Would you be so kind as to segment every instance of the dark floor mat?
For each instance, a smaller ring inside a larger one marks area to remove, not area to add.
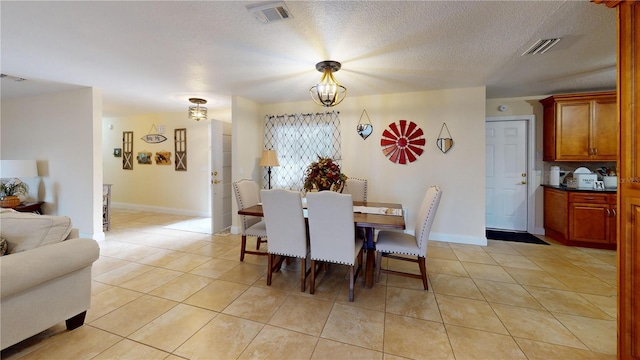
[[[548,243],[533,235],[526,232],[516,232],[504,231],[490,230],[486,230],[486,235],[487,239],[496,240],[527,243],[536,244],[549,245]]]

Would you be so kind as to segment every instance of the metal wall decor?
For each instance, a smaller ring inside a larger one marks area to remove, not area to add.
[[[418,128],[414,122],[407,122],[407,120],[399,120],[399,123],[391,123],[383,132],[380,144],[384,155],[388,157],[390,161],[394,163],[405,164],[416,161],[418,157],[422,154],[426,141],[423,136],[424,134],[421,128]]]
[[[133,131],[123,131],[123,169],[128,170],[133,170]]]
[[[446,124],[447,123],[443,123],[439,134],[437,139],[436,140],[436,144],[439,149],[444,153],[447,153],[452,147],[454,143],[452,137]],[[446,130],[446,135],[443,134],[443,130]]]
[[[150,129],[149,133],[141,138],[144,141],[148,143],[153,143],[151,144],[160,143],[165,141],[168,139],[163,135],[158,133],[158,131],[155,124],[154,123]],[[152,132],[155,128],[156,133],[152,133]]]
[[[367,113],[365,109],[361,115],[360,119],[357,125],[357,132],[363,139],[364,140],[372,134],[373,128],[373,127]],[[363,117],[366,116],[366,122],[363,122]]]
[[[187,128],[174,129],[175,151],[175,171],[187,171]]]

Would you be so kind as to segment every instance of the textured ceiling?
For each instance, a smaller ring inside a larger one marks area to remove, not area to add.
[[[260,103],[273,103],[310,100],[308,90],[322,75],[314,69],[318,61],[328,59],[340,61],[343,67],[334,77],[349,90],[346,98],[366,95],[481,86],[486,85],[488,98],[529,96],[578,91],[614,89],[616,76],[615,11],[586,1],[287,1],[293,19],[267,24],[259,23],[245,7],[256,2],[230,1],[174,1],[152,2],[132,1],[13,2],[2,0],[0,4],[1,72],[29,79],[21,82],[2,79],[2,98],[37,94],[58,89],[59,83],[102,89],[104,116],[187,110],[189,96],[205,97],[210,108],[230,106],[230,96],[238,95]],[[561,37],[561,41],[545,54],[521,56],[537,39]]]

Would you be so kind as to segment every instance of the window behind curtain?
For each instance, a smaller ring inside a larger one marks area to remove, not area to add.
[[[272,188],[281,188],[302,191],[303,187],[304,173],[310,163],[317,160],[319,156],[333,158],[340,166],[341,162],[341,140],[339,116],[337,111],[323,113],[280,115],[276,116],[270,115],[265,116],[265,149],[272,149],[276,151],[280,166],[272,168],[271,180]],[[265,188],[267,183],[267,169],[265,168],[263,173]]]

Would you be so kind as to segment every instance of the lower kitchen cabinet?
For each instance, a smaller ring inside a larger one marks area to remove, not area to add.
[[[544,223],[546,235],[566,245],[616,249],[616,220],[617,216],[616,205],[616,193],[609,193],[582,191],[574,191],[544,187]]]

